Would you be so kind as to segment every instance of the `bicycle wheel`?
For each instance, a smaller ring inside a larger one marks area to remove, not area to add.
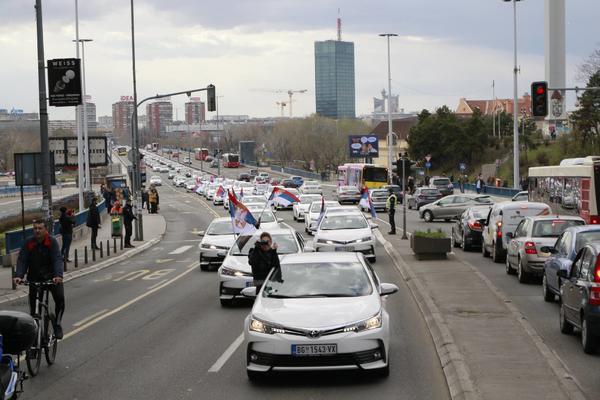
[[[46,360],[48,365],[52,365],[55,361],[57,349],[58,341],[54,334],[54,328],[55,316],[51,313],[46,319],[44,333],[45,333],[44,344],[44,351]]]
[[[42,329],[40,324],[38,320],[36,320],[37,326],[38,324],[38,329],[35,342],[33,346],[26,350],[26,358],[27,368],[31,376],[33,377],[37,375],[39,371],[41,363],[42,353],[41,338],[42,340]]]

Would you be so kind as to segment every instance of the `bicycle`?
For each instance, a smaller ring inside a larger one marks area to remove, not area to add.
[[[37,333],[36,338],[33,344],[26,352],[26,359],[28,371],[32,377],[37,375],[41,364],[42,352],[44,352],[45,358],[49,366],[55,363],[58,341],[54,334],[54,329],[56,318],[54,314],[49,310],[48,303],[50,288],[54,286],[54,282],[50,281],[45,282],[24,282],[25,285],[33,286],[38,289],[36,298],[35,311],[33,317],[37,325]]]

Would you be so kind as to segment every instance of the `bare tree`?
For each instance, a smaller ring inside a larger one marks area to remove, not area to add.
[[[576,79],[586,83],[596,72],[600,71],[600,49],[595,49],[587,59],[583,63],[578,66],[578,71],[576,77]]]

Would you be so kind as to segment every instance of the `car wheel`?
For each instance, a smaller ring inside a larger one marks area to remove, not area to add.
[[[511,264],[510,263],[508,256],[507,256],[505,260],[505,270],[507,275],[513,275],[515,274],[515,270],[513,269]]]
[[[492,260],[494,263],[498,263],[501,262],[500,257],[499,253],[498,255],[498,250],[496,242],[492,243]]]
[[[408,205],[408,209],[412,209],[412,204],[409,200],[407,204]]]
[[[423,213],[423,219],[427,222],[432,222],[433,220],[433,215],[431,211],[427,210]]]
[[[527,283],[529,280],[529,272],[525,271],[522,264],[522,261],[519,257],[518,261],[517,270],[517,276],[519,283]]]
[[[596,347],[596,342],[597,338],[594,336],[589,328],[589,325],[586,317],[582,315],[581,328],[581,342],[583,349],[586,354],[591,354],[595,353]]]
[[[453,243],[453,247],[457,248],[460,247],[460,243],[457,242],[455,238],[454,226],[453,228],[452,226],[451,231],[451,239]]]
[[[483,257],[489,257],[490,255],[491,254],[487,251],[484,240],[482,243],[482,253]]]
[[[554,302],[555,298],[555,294],[551,292],[548,288],[547,283],[547,278],[545,272],[544,273],[542,279],[542,287],[543,297],[546,302]]]
[[[561,303],[559,311],[559,324],[561,333],[566,334],[572,334],[574,328],[572,324],[566,319],[563,302]]]
[[[463,231],[462,238],[461,246],[463,250],[464,251],[468,251],[470,250],[470,246],[467,244],[466,235]]]
[[[202,257],[201,255],[199,260],[200,262],[200,267],[201,271],[207,271],[209,270],[209,266],[207,265],[203,265],[202,262]]]
[[[297,221],[297,218],[294,214],[293,219],[295,221]]]

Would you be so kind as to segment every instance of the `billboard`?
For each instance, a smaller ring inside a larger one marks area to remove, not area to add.
[[[61,107],[82,105],[82,99],[81,81],[80,70],[80,59],[70,58],[72,59],[56,59],[48,60],[48,76],[49,102],[50,106],[54,106]]]
[[[358,158],[371,157],[375,158],[379,157],[379,140],[377,136],[373,134],[367,134],[363,135],[349,135],[349,158]]]
[[[49,139],[49,150],[54,153],[55,166],[59,167],[66,166],[78,166],[78,154],[77,137],[53,137]],[[107,143],[106,137],[102,136],[88,136],[90,167],[103,166],[108,164]]]
[[[43,175],[42,158],[40,153],[14,153],[15,177],[15,186],[33,186],[42,185]],[[50,152],[51,184],[51,185],[55,185],[55,172],[54,158]]]

